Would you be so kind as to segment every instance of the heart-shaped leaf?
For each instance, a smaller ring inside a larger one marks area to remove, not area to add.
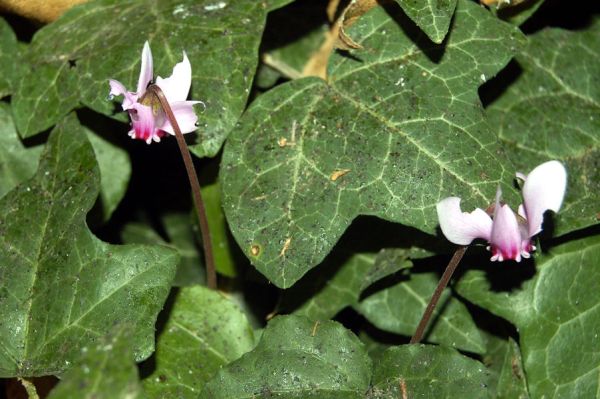
[[[427,35],[434,43],[442,43],[449,29],[450,25],[455,9],[457,0],[429,0],[416,2],[411,0],[395,0],[400,5],[404,11]]]
[[[598,377],[600,370],[600,352],[596,351],[600,326],[600,297],[591,293],[600,292],[600,271],[597,260],[600,256],[600,235],[588,238],[571,242],[552,249],[551,253],[537,258],[537,274],[522,284],[522,288],[509,293],[492,289],[492,282],[499,286],[498,280],[502,279],[514,282],[519,276],[514,268],[505,268],[496,271],[470,270],[459,281],[457,288],[460,294],[469,300],[514,323],[519,331],[521,349],[531,397],[595,397],[600,388]]]
[[[182,60],[182,51],[186,51],[192,66],[192,99],[205,101],[206,109],[200,116],[199,144],[192,148],[198,156],[214,156],[244,109],[257,65],[259,44],[268,11],[285,4],[291,0],[244,1],[182,0],[153,1],[149,0],[122,1],[116,0],[100,0],[72,8],[58,20],[42,28],[35,34],[26,56],[31,71],[19,82],[14,98],[15,118],[19,132],[24,137],[31,136],[53,125],[64,115],[81,104],[108,115],[120,110],[116,104],[106,101],[109,89],[108,78],[118,79],[133,91],[138,78],[140,55],[145,39],[150,41],[154,58],[155,74],[165,77],[169,76],[174,65]]]
[[[546,29],[531,36],[527,46],[517,57],[521,72],[513,83],[488,109],[490,121],[497,127],[499,136],[506,146],[506,152],[522,172],[526,173],[536,165],[549,159],[557,159],[565,162],[569,176],[565,202],[557,218],[556,233],[561,234],[598,223],[600,196],[600,91],[600,19],[586,30],[574,32],[558,29]]]
[[[52,133],[40,161],[37,174],[0,199],[0,313],[4,316],[0,326],[0,376],[35,376],[60,373],[70,366],[82,346],[88,346],[99,336],[105,335],[114,324],[126,322],[134,327],[135,357],[142,360],[154,350],[154,322],[170,288],[178,258],[176,252],[164,247],[135,245],[127,246],[109,245],[97,239],[86,227],[85,216],[97,197],[100,177],[93,150],[74,115],[70,115]]]
[[[271,320],[264,332],[256,348],[225,367],[207,384],[200,397],[208,399],[232,399],[258,397],[299,398],[317,398],[342,399],[363,398],[368,388],[371,375],[371,361],[358,338],[339,324],[332,321],[314,322],[300,316],[280,316]]]
[[[229,139],[224,151],[221,172],[224,208],[233,234],[254,265],[277,286],[288,287],[324,258],[353,219],[360,214],[374,215],[431,232],[437,227],[436,201],[451,195],[461,196],[466,206],[486,207],[493,200],[498,184],[502,183],[509,197],[514,190],[509,184],[514,172],[498,149],[496,136],[490,131],[477,95],[477,87],[506,64],[522,37],[515,28],[497,20],[478,5],[463,0],[458,3],[453,29],[444,46],[432,44],[426,37],[414,43],[418,30],[409,24],[399,8],[387,9],[376,7],[353,24],[347,32],[366,49],[350,55],[335,54],[329,64],[329,82],[314,78],[299,79],[277,87],[258,98]]]
[[[11,27],[4,19],[0,18],[0,98],[13,93],[14,86],[18,78],[21,71],[22,63],[19,61],[20,53],[16,37]]]

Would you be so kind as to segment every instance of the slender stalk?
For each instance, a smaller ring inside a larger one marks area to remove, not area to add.
[[[183,159],[188,176],[196,209],[203,242],[207,277],[207,284],[210,289],[217,289],[217,284],[216,273],[212,249],[211,238],[207,217],[201,193],[200,186],[192,159],[184,138],[174,114],[162,90],[158,86],[153,84],[147,88],[146,93],[151,93],[159,100],[160,104],[171,124],[175,132],[175,136]]]
[[[447,285],[457,267],[465,253],[468,247],[466,246],[460,246],[455,252],[447,266],[426,308],[421,320],[418,325],[415,333],[411,339],[409,344],[415,344],[420,342],[430,319],[443,291]]]

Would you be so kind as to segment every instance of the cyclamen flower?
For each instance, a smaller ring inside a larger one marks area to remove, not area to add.
[[[153,60],[148,41],[146,41],[143,48],[141,60],[141,68],[136,92],[127,91],[124,85],[118,81],[110,79],[110,97],[121,95],[125,96],[122,103],[123,110],[128,111],[132,122],[132,128],[128,133],[132,138],[145,140],[148,145],[153,141],[160,142],[160,138],[168,134],[175,135],[174,130],[160,105],[153,96],[144,97],[147,88],[153,77]],[[183,61],[175,65],[171,76],[165,79],[157,77],[155,84],[162,90],[171,107],[182,133],[190,133],[196,129],[197,117],[192,106],[202,101],[186,101],[191,85],[191,66],[185,52],[183,52]]]
[[[566,189],[567,175],[564,167],[559,161],[549,161],[538,166],[527,176],[517,172],[516,177],[524,181],[522,190],[523,198],[523,204],[519,206],[517,215],[513,212],[509,206],[500,202],[501,190],[498,188],[492,219],[484,210],[477,208],[472,213],[462,212],[460,206],[461,199],[457,197],[445,198],[437,204],[437,211],[441,229],[448,240],[459,245],[468,245],[475,239],[485,239],[489,244],[488,249],[492,254],[491,261],[515,260],[520,263],[521,258],[529,258],[531,252],[536,249],[530,239],[542,230],[543,215],[548,209],[556,212],[560,209]]]

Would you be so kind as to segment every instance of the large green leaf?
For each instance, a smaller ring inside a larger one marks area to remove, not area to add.
[[[222,294],[201,286],[182,288],[178,294],[168,320],[158,340],[156,356],[156,369],[143,383],[150,398],[197,398],[205,383],[223,366],[235,360],[255,346],[253,332],[245,316],[239,308]]]
[[[488,398],[487,379],[487,373],[481,363],[466,357],[449,348],[423,345],[405,345],[387,349],[376,361],[371,389],[366,398],[370,399],[415,398]]]
[[[497,126],[500,139],[505,143],[507,152],[521,172],[527,173],[537,164],[550,159],[558,159],[565,162],[569,173],[567,192],[564,205],[557,219],[556,232],[561,234],[597,223],[598,204],[600,200],[600,98],[600,21],[596,21],[588,30],[573,32],[557,29],[546,29],[530,37],[529,44],[516,58],[523,71],[506,91],[488,109],[490,120]]]
[[[280,316],[271,320],[264,332],[256,348],[224,368],[207,384],[200,397],[209,399],[268,398],[297,398],[342,399],[363,398],[368,388],[371,375],[371,361],[358,338],[339,324],[332,321],[316,323],[300,316]]]
[[[516,29],[496,19],[471,1],[459,1],[453,27],[444,46],[432,44],[427,38],[413,43],[418,28],[404,25],[406,21],[398,7],[387,11],[378,6],[362,17],[346,32],[366,49],[351,56],[336,53],[330,62],[330,82],[314,78],[299,79],[277,87],[258,98],[230,137],[224,151],[221,171],[224,207],[232,232],[254,265],[278,287],[288,287],[324,258],[353,219],[360,214],[374,215],[432,232],[437,224],[436,201],[450,195],[460,195],[467,206],[485,207],[492,201],[498,184],[502,183],[509,198],[513,190],[509,183],[514,172],[498,150],[496,136],[490,131],[477,95],[477,87],[507,63],[522,36]]]
[[[400,5],[404,11],[427,35],[434,43],[442,43],[449,29],[453,14],[456,6],[457,0],[427,0],[423,1],[405,0],[396,0]]]
[[[13,121],[10,106],[5,103],[0,103],[0,198],[20,183],[34,175],[42,147],[25,148],[18,137]]]
[[[81,347],[81,354],[72,367],[62,378],[60,383],[51,392],[47,399],[133,399],[145,397],[139,380],[137,367],[134,361],[130,331],[127,327],[118,325],[106,337],[102,337],[89,347]]]
[[[153,51],[155,74],[169,76],[174,65],[182,60],[182,51],[186,51],[192,66],[192,99],[205,101],[206,110],[200,114],[199,144],[192,148],[200,156],[216,154],[245,107],[258,59],[258,50],[267,12],[291,0],[252,1],[170,0],[157,2],[150,0],[102,0],[88,3],[71,9],[57,21],[44,27],[34,36],[26,57],[31,66],[30,72],[20,81],[14,97],[15,117],[19,132],[24,138],[33,135],[53,125],[70,110],[83,104],[109,116],[120,109],[114,103],[106,101],[109,78],[119,79],[131,90],[135,90],[139,72],[139,60],[144,41],[149,40]]]
[[[11,27],[4,19],[0,17],[0,98],[10,94],[13,92],[15,81],[19,76],[21,66],[21,62],[19,62],[20,53],[16,37]]]
[[[514,267],[504,267],[493,272],[481,270],[470,270],[461,279],[457,287],[459,293],[469,300],[514,323],[519,332],[525,371],[531,396],[535,398],[546,397],[560,397],[589,398],[596,397],[600,389],[598,377],[600,370],[600,353],[597,349],[600,329],[600,298],[596,293],[600,292],[600,270],[597,265],[600,254],[600,235],[571,242],[552,249],[551,253],[538,258],[536,275],[523,283],[521,288],[510,292],[492,288],[503,286],[496,280],[505,279],[514,282],[520,278]]]
[[[413,335],[439,280],[438,273],[413,273],[398,283],[388,288],[383,289],[369,296],[354,307],[377,327],[383,330],[408,336]],[[439,303],[435,310],[425,337],[427,341],[438,343],[476,353],[485,353],[485,347],[483,338],[465,305],[451,295],[450,289],[446,289],[442,295]]]
[[[3,317],[0,327],[0,376],[34,376],[59,373],[66,369],[83,346],[87,346],[99,336],[106,334],[115,323],[128,322],[135,330],[135,354],[137,359],[146,358],[154,349],[154,322],[169,290],[177,262],[177,254],[168,248],[137,245],[125,246],[109,245],[97,239],[86,227],[85,216],[97,197],[100,177],[93,150],[74,115],[70,116],[53,130],[41,159],[37,174],[30,180],[20,185],[0,200],[0,310]]]

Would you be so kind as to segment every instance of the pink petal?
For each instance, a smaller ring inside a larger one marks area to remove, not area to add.
[[[165,79],[157,76],[156,84],[161,88],[169,102],[169,103],[183,101],[187,99],[191,84],[191,65],[185,52],[183,52],[183,61],[175,65],[171,76]]]
[[[130,116],[132,120],[133,134],[129,133],[132,138],[145,140],[148,145],[153,141],[159,142],[161,136],[160,131],[157,127],[157,118],[154,114],[151,107],[137,103],[136,103],[130,111]]]
[[[152,80],[153,76],[153,60],[151,52],[148,41],[145,41],[142,53],[141,62],[140,74],[137,87],[137,95],[141,96],[145,93],[148,83]]]
[[[196,124],[198,118],[193,108],[193,104],[202,103],[199,101],[182,101],[180,102],[175,102],[170,104],[178,124],[183,134],[192,132],[197,129]],[[172,135],[176,134],[167,117],[164,122],[160,129]]]
[[[521,258],[521,252],[522,240],[516,216],[508,205],[500,205],[498,201],[496,204],[491,232],[490,244],[492,253],[492,261],[498,260],[499,261],[513,259],[518,262]]]
[[[444,199],[437,204],[437,212],[441,230],[448,240],[459,245],[467,245],[477,238],[481,238],[489,241],[492,229],[492,219],[482,210],[478,208],[470,213],[462,212],[460,208],[460,203],[461,199],[457,197],[449,197]]]
[[[567,174],[565,168],[560,162],[553,160],[544,163],[538,166],[530,172],[526,179],[522,190],[524,201],[524,206],[530,237],[540,232],[543,220],[544,211],[550,210],[557,212],[561,207],[566,188],[567,178]]]
[[[123,110],[131,109],[134,103],[137,102],[138,96],[134,93],[128,92],[123,84],[117,80],[109,79],[110,91],[109,96],[116,96],[123,95],[124,97],[122,104]]]

